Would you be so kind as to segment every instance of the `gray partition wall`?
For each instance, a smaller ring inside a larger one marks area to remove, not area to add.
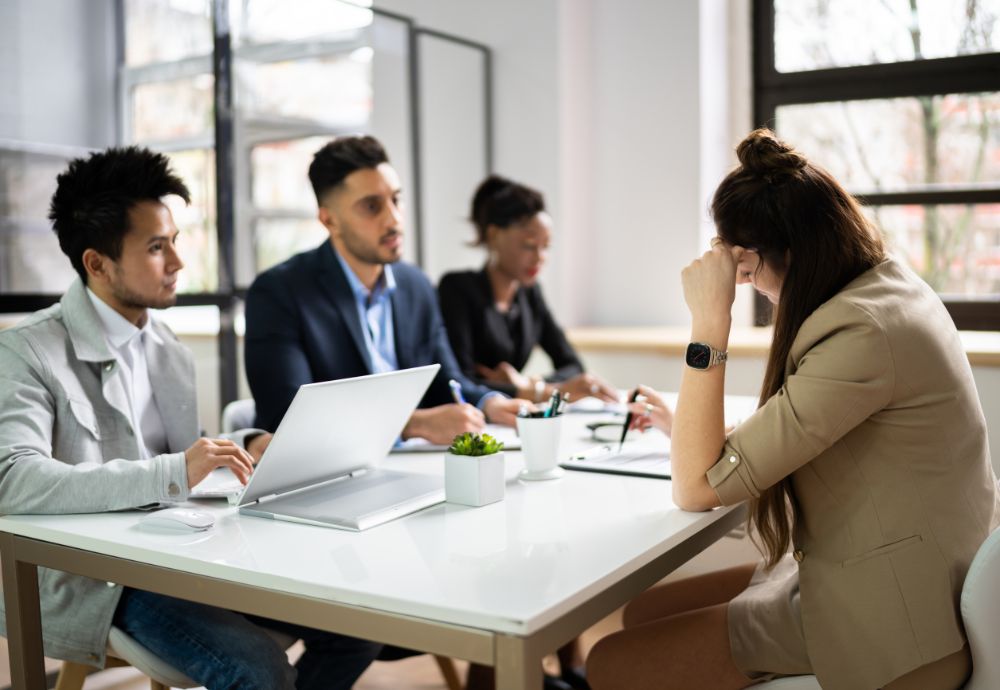
[[[482,249],[470,247],[474,233],[468,218],[472,194],[478,184],[492,169],[491,54],[485,46],[443,33],[418,29],[416,41],[418,64],[421,203],[420,264],[435,282],[445,271],[480,266],[485,258]]]

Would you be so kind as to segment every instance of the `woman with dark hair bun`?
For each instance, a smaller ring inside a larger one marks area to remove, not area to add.
[[[643,390],[654,409],[639,421],[671,433],[673,503],[687,511],[748,502],[751,528],[765,560],[653,588],[625,608],[625,630],[601,640],[588,658],[588,678],[595,689],[743,688],[770,676],[815,674],[823,689],[949,690],[963,686],[972,666],[959,612],[959,597],[970,562],[999,519],[996,481],[990,462],[985,421],[966,354],[953,323],[937,295],[911,271],[886,254],[881,239],[849,194],[829,175],[766,130],[755,130],[738,147],[739,166],[722,181],[713,198],[712,211],[718,235],[711,249],[682,272],[685,299],[692,315],[692,339],[674,415],[652,390]],[[736,284],[749,283],[775,305],[774,333],[757,412],[728,434],[723,421],[724,366]]]
[[[601,379],[584,371],[583,365],[549,310],[537,281],[548,252],[552,223],[539,191],[492,174],[479,185],[472,203],[471,218],[477,233],[476,245],[486,247],[490,255],[483,270],[452,272],[442,277],[438,289],[442,314],[453,350],[464,373],[471,379],[514,397],[543,402],[557,389],[569,395],[571,400],[591,395],[607,402],[618,401],[617,392]],[[546,377],[529,377],[520,373],[536,345],[541,346],[553,363],[554,371]]]

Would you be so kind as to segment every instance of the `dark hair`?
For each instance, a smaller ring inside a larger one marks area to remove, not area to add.
[[[528,219],[545,210],[543,195],[536,190],[498,175],[489,175],[478,187],[473,198],[471,210],[471,220],[477,232],[476,245],[486,244],[487,229],[491,224],[504,229],[514,224]]]
[[[366,135],[340,137],[328,143],[315,153],[308,174],[318,203],[322,205],[322,197],[331,189],[339,185],[349,175],[356,170],[374,168],[383,163],[388,163],[389,159],[381,143],[373,137]]]
[[[171,171],[168,157],[145,148],[130,146],[122,148],[112,148],[70,161],[68,168],[57,177],[57,188],[51,200],[49,214],[61,248],[85,284],[88,277],[81,258],[87,249],[93,249],[115,261],[121,256],[123,239],[129,228],[128,211],[141,201],[157,201],[168,195],[175,194],[190,204],[190,192],[182,180]]]
[[[807,317],[855,278],[884,260],[885,252],[881,236],[867,220],[854,200],[827,171],[813,164],[766,129],[756,129],[736,147],[740,165],[727,175],[716,191],[712,203],[712,214],[719,237],[726,243],[756,250],[771,269],[785,273],[774,320],[774,333],[760,396],[760,405],[780,390],[786,378],[785,364],[794,338]],[[773,567],[788,547],[796,510],[789,477],[764,491],[751,505],[750,517],[764,546],[768,567]]]

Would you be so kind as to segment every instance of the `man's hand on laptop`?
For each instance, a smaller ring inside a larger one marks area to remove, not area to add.
[[[249,452],[230,440],[201,438],[185,451],[185,457],[187,470],[188,486],[192,488],[202,481],[212,470],[221,467],[229,468],[242,483],[246,484],[253,470],[253,459]]]
[[[446,445],[451,443],[455,436],[468,432],[478,433],[482,431],[485,425],[485,419],[483,413],[475,407],[467,403],[457,404],[439,405],[431,408],[415,410],[402,432],[402,438],[422,437],[432,443]]]
[[[484,403],[484,409],[487,419],[490,423],[515,427],[518,410],[524,407],[531,411],[536,409],[533,403],[525,399],[511,398],[507,398],[500,396],[492,397]]]
[[[245,444],[247,450],[251,455],[255,465],[259,462],[264,452],[273,438],[273,434],[269,433],[263,433],[251,437]]]

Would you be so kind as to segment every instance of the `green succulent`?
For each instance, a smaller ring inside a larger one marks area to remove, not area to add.
[[[475,456],[481,456],[493,454],[502,451],[504,443],[487,434],[480,435],[466,432],[455,437],[448,451],[454,455]]]

